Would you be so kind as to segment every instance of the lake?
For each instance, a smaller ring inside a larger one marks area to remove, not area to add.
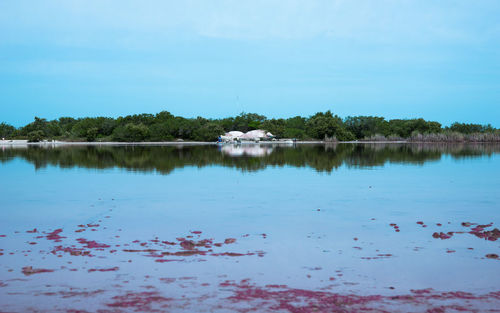
[[[500,312],[500,188],[500,144],[329,144],[215,146],[217,145],[178,145],[56,146],[0,147],[0,312],[362,312]]]

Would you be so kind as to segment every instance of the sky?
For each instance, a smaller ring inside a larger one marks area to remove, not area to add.
[[[328,109],[342,117],[353,115],[375,115],[389,118],[410,118],[421,117],[447,125],[456,121],[489,124],[500,128],[500,0],[324,0],[251,0],[172,1],[88,0],[0,0],[0,121],[21,127],[36,116],[53,119],[63,116],[114,116],[165,111],[187,117],[200,116],[214,118],[233,116],[243,112],[255,112],[271,117],[308,116]]]

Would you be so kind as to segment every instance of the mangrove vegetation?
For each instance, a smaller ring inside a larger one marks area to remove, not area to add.
[[[81,118],[63,117],[53,120],[35,117],[34,121],[24,126],[17,128],[5,123],[0,123],[0,137],[7,139],[22,139],[34,142],[45,140],[78,141],[156,142],[180,140],[191,141],[213,141],[226,132],[235,130],[245,132],[256,129],[263,129],[272,133],[277,138],[294,138],[302,140],[351,141],[355,140],[378,141],[395,141],[399,140],[418,141],[451,141],[455,142],[474,141],[500,141],[500,131],[490,125],[457,123],[444,127],[439,122],[420,119],[395,119],[387,120],[383,117],[369,116],[352,116],[341,118],[330,111],[317,113],[308,117],[270,118],[254,113],[242,113],[238,116],[218,119],[196,118],[184,118],[164,111],[157,114],[139,114],[115,118],[103,117],[91,117]]]

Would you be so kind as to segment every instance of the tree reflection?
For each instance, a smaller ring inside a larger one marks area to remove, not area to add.
[[[62,168],[80,167],[94,169],[120,168],[135,171],[168,174],[175,169],[190,166],[202,167],[215,165],[233,168],[245,171],[258,171],[270,166],[279,166],[308,167],[320,172],[331,172],[342,166],[359,168],[381,166],[387,163],[420,164],[439,160],[446,155],[456,158],[472,158],[500,153],[500,145],[496,144],[342,144],[326,145],[260,145],[224,146],[207,145],[201,146],[180,145],[172,146],[58,146],[54,147],[32,146],[21,148],[3,148],[0,152],[0,162],[5,163],[17,158],[23,159],[32,164],[38,169],[48,166],[56,166]]]

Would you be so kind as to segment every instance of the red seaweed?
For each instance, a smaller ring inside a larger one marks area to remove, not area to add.
[[[433,238],[440,239],[444,240],[447,239],[451,238],[453,234],[454,233],[450,232],[447,234],[442,232],[436,233],[438,232],[434,232],[432,236]]]
[[[95,271],[102,272],[106,272],[115,271],[119,270],[119,267],[111,267],[113,268],[108,268],[94,269],[96,268],[92,269],[90,269],[88,270],[89,274],[91,272],[97,272]]]
[[[104,248],[109,248],[110,246],[110,245],[99,243],[98,243],[95,241],[88,241],[87,239],[81,238],[77,238],[79,239],[76,239],[79,243],[86,246],[86,248],[92,249],[96,249],[101,250]]]
[[[149,312],[153,310],[153,305],[162,303],[170,301],[172,299],[161,296],[157,291],[153,291],[149,292],[129,292],[123,295],[113,297],[114,302],[106,304],[107,306],[117,308],[130,308],[137,312]]]
[[[193,250],[195,246],[195,243],[191,240],[185,240],[181,242],[180,245],[183,249],[188,250]]]
[[[35,274],[44,273],[53,272],[55,271],[51,269],[35,268],[31,267],[33,266],[27,266],[22,268],[22,273],[27,276]]]
[[[55,242],[59,242],[62,240],[60,239],[66,238],[59,235],[63,230],[61,229],[57,229],[47,234],[46,237],[49,240],[53,240]]]

